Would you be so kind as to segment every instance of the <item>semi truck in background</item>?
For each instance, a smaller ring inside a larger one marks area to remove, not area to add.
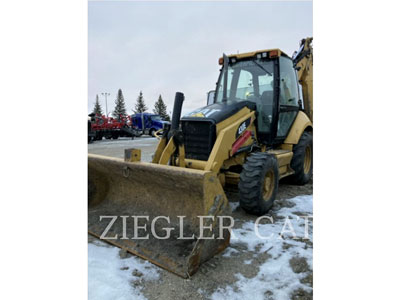
[[[146,134],[152,136],[154,136],[155,132],[163,128],[164,123],[166,123],[160,116],[156,114],[146,113],[139,113],[131,115],[132,126],[138,130],[142,132],[142,134]]]

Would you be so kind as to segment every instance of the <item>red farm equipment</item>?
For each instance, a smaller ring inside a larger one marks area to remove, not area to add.
[[[107,139],[117,139],[120,137],[131,137],[132,139],[136,136],[140,136],[139,131],[132,125],[131,116],[126,116],[120,115],[119,118],[115,118],[91,114],[90,117],[91,117],[90,126],[90,131],[88,128],[89,138],[89,142],[92,140],[100,140],[104,137]]]

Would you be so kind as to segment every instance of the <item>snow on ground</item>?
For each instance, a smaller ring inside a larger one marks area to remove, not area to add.
[[[227,257],[236,256],[231,254],[237,254],[241,253],[237,250],[233,248],[229,247],[225,252],[224,250],[224,254],[221,256],[226,257]]]
[[[254,228],[255,221],[244,222],[241,227],[232,230],[231,245],[239,244],[243,245],[248,249],[243,251],[252,253],[254,258],[245,260],[243,264],[252,265],[260,253],[266,252],[270,255],[259,267],[257,275],[252,278],[248,278],[241,274],[239,268],[234,276],[238,279],[234,284],[219,288],[210,293],[199,289],[204,298],[216,300],[225,299],[255,300],[262,299],[273,299],[277,300],[290,299],[293,292],[298,289],[302,289],[307,292],[312,291],[311,287],[301,282],[312,270],[312,195],[308,196],[300,196],[287,200],[287,205],[274,212],[272,221],[264,217],[258,226],[259,234],[263,239],[256,235]],[[146,299],[141,292],[141,287],[145,281],[159,280],[161,270],[153,264],[134,256],[122,260],[119,255],[120,249],[96,240],[89,244],[89,299],[116,299],[120,300],[127,299]],[[294,257],[306,261],[306,267],[299,271],[295,272],[291,263]],[[221,256],[234,259],[242,253],[229,246]],[[298,216],[309,216],[308,236],[309,240],[304,239],[305,235],[305,220]]]
[[[88,288],[89,300],[93,299],[114,300],[146,299],[141,292],[141,281],[156,280],[159,278],[158,268],[152,264],[135,256],[123,259],[120,258],[119,253],[120,249],[115,247],[111,247],[99,241],[88,244]]]
[[[304,239],[307,234],[305,231],[305,219],[298,216],[309,216],[308,227],[308,238],[312,242],[312,195],[307,196],[299,196],[286,201],[294,204],[291,208],[285,207],[280,209],[273,220],[267,219],[264,225],[260,223],[258,227],[259,235],[267,239],[261,239],[256,234],[254,227],[254,222],[245,222],[241,228],[233,229],[233,233],[237,239],[231,238],[231,244],[237,243],[246,244],[248,251],[255,251],[254,257],[259,253],[267,251],[270,256],[260,267],[257,275],[253,278],[246,278],[239,272],[234,275],[238,280],[234,285],[219,289],[211,295],[212,300],[229,299],[250,299],[254,300],[261,299],[266,299],[268,295],[277,300],[289,299],[292,292],[300,288],[306,291],[311,291],[311,287],[299,282],[307,275],[303,272],[295,273],[290,264],[291,259],[296,258],[304,258],[312,271],[312,247],[307,246]],[[233,253],[229,247],[223,255],[229,256]],[[245,264],[252,264],[246,260]]]

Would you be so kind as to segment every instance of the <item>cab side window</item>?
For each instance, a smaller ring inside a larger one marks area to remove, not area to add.
[[[280,105],[298,106],[299,95],[298,94],[297,79],[295,73],[293,69],[293,63],[290,59],[281,56],[280,59]]]
[[[294,70],[293,66],[293,62],[288,58],[282,56],[279,58],[280,62],[280,91],[279,102],[281,109],[279,116],[277,132],[277,137],[285,137],[288,133],[289,130],[297,115],[298,110],[293,110],[285,111],[285,107],[287,109],[291,107],[299,107],[299,99],[297,77]]]

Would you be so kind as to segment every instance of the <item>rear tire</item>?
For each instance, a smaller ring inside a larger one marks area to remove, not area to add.
[[[251,153],[243,166],[243,169],[240,175],[239,188],[240,206],[248,213],[256,215],[262,215],[268,212],[271,208],[275,199],[278,189],[279,175],[277,158],[275,156],[264,152]]]
[[[293,150],[293,156],[290,167],[296,172],[288,178],[292,184],[303,185],[309,182],[311,178],[313,169],[313,140],[312,133],[308,132],[304,132],[299,140],[298,144],[294,145]]]
[[[155,130],[153,129],[151,129],[149,133],[149,134],[151,137],[155,137]]]

